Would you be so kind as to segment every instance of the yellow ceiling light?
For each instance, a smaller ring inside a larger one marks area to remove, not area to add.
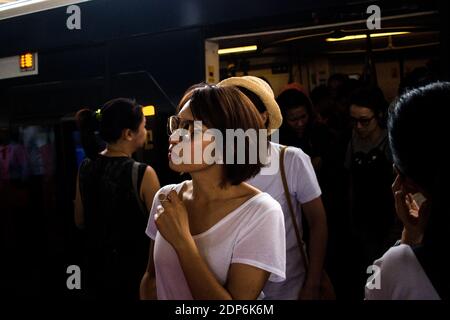
[[[144,116],[154,116],[155,114],[155,107],[152,105],[148,105],[150,106],[145,106],[142,108]]]
[[[28,53],[20,55],[20,69],[23,70],[29,70],[34,68],[34,63],[33,54],[31,53]]]
[[[220,55],[234,53],[238,53],[255,51],[257,50],[257,46],[255,45],[251,45],[249,46],[235,47],[231,48],[221,49],[218,50],[218,54]]]
[[[359,34],[357,35],[352,35],[346,36],[339,38],[326,38],[327,43],[328,42],[345,41],[360,39],[366,39],[368,35],[364,34]],[[392,36],[408,34],[411,32],[389,32],[387,33],[378,33],[370,34],[370,38],[383,37]]]

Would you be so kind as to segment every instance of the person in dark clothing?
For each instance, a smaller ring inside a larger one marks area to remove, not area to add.
[[[391,185],[393,180],[392,157],[390,151],[384,118],[387,112],[388,106],[380,89],[376,87],[361,87],[351,95],[350,118],[353,125],[353,134],[348,146],[345,162],[345,167],[350,171],[350,190],[351,226],[352,232],[355,237],[355,243],[359,246],[356,254],[360,256],[358,264],[362,273],[362,282],[366,279],[365,268],[389,246],[389,236],[393,229],[395,220],[394,201],[391,190]]]
[[[314,168],[320,180],[320,169],[323,161],[330,149],[333,138],[327,127],[317,122],[310,99],[303,93],[296,89],[288,89],[281,93],[276,100],[281,110],[283,118],[283,122],[280,128],[280,143],[286,145],[297,147],[310,156]]]
[[[132,154],[144,145],[146,137],[145,118],[141,106],[131,100],[119,98],[107,102],[101,109],[94,112],[87,109],[80,110],[76,117],[84,141],[90,141],[90,145],[84,145],[88,157],[81,163],[77,179],[76,196],[74,203],[76,225],[84,230],[86,238],[86,281],[87,298],[107,298],[138,299],[139,293],[140,278],[146,267],[148,242],[144,232],[155,193],[160,187],[157,175],[153,169],[145,164],[135,162],[132,158]],[[92,141],[96,141],[93,133],[98,127],[100,137],[107,143],[105,149],[99,153],[94,152],[99,148]]]
[[[449,245],[450,220],[446,203],[447,178],[449,173],[448,158],[444,148],[448,143],[447,125],[450,114],[446,105],[450,99],[450,82],[436,82],[431,84],[415,88],[404,93],[394,102],[390,111],[388,124],[389,140],[395,166],[396,178],[391,188],[394,194],[397,214],[403,225],[401,240],[374,263],[380,268],[379,289],[373,289],[368,281],[366,289],[366,299],[399,300],[448,300],[450,296],[450,282],[448,278],[448,265],[444,262]]]

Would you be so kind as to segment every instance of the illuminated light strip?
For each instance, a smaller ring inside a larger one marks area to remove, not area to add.
[[[155,114],[155,107],[152,105],[148,105],[150,106],[145,106],[142,108],[144,116],[154,116]]]
[[[236,47],[232,48],[220,49],[218,51],[219,56],[220,55],[232,53],[248,52],[257,50],[257,46],[255,45],[252,45],[248,46]]]
[[[360,39],[366,39],[368,35],[362,34],[358,34],[360,35],[354,35],[346,36],[339,38],[327,38],[326,40],[327,42],[346,41]],[[371,39],[372,38],[381,37],[391,36],[402,35],[412,33],[410,32],[391,32],[389,33],[380,33],[370,34]]]

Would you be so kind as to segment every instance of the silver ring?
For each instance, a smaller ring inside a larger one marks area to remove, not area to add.
[[[164,207],[162,205],[158,205],[156,209],[158,215],[159,213],[159,215],[162,214],[164,211]]]

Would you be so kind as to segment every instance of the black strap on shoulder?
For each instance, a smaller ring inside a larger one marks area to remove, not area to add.
[[[132,183],[134,191],[135,196],[140,209],[143,214],[146,215],[148,214],[148,211],[144,205],[143,201],[140,199],[138,183],[138,177],[139,167],[139,163],[135,161],[133,164],[132,169]]]

